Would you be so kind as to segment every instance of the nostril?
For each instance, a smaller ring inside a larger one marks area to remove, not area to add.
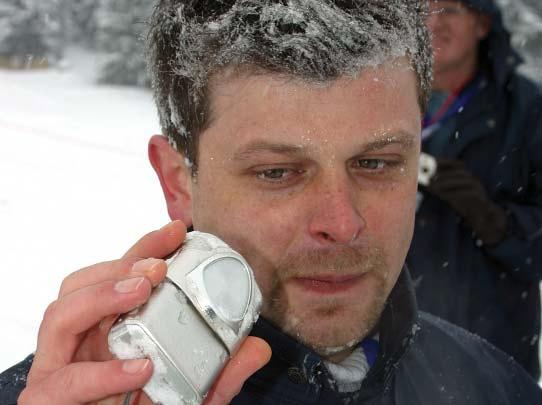
[[[331,236],[328,233],[322,232],[321,235],[324,240],[332,240]]]
[[[360,230],[359,229],[354,232],[350,241],[350,243],[353,243],[358,237],[360,233]]]

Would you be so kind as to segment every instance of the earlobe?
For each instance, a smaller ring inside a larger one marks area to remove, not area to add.
[[[187,227],[192,225],[191,199],[191,169],[186,165],[183,156],[170,145],[166,137],[157,134],[150,139],[148,147],[148,154],[150,162],[157,175],[163,191],[166,202],[169,215],[172,220],[182,220]]]

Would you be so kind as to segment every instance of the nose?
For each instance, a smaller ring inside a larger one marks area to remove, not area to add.
[[[348,245],[354,243],[360,236],[366,225],[365,221],[355,203],[353,187],[347,182],[335,182],[319,188],[313,198],[313,208],[309,222],[309,232],[311,239],[321,245],[338,244]]]

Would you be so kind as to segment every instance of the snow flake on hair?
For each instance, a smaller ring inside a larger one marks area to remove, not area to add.
[[[227,67],[249,66],[269,72],[294,76],[310,82],[328,82],[344,75],[355,77],[362,69],[377,66],[396,57],[408,56],[419,79],[423,103],[430,89],[432,57],[427,33],[424,23],[426,8],[424,0],[288,0],[188,1],[160,0],[152,18],[149,42],[150,70],[161,122],[166,133],[173,134],[183,150],[190,147],[190,138],[205,126],[205,104],[206,88],[212,75]]]

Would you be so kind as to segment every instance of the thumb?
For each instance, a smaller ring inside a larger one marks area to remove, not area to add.
[[[204,403],[206,405],[222,405],[229,404],[234,397],[240,392],[243,385],[246,380],[269,361],[271,356],[271,347],[263,340],[256,337],[248,336],[241,346],[237,353],[233,356],[222,371],[209,392]]]

